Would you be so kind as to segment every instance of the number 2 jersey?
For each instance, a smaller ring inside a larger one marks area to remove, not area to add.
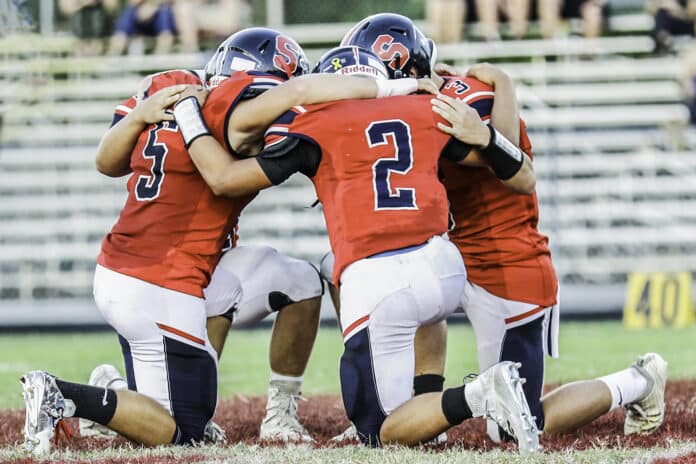
[[[330,241],[335,256],[334,282],[339,282],[342,271],[350,264],[360,259],[384,252],[421,244],[433,236],[445,233],[448,227],[448,205],[445,191],[438,179],[438,163],[441,154],[456,160],[463,158],[460,145],[435,128],[436,121],[441,121],[431,109],[430,96],[423,95],[371,100],[353,100],[295,108],[277,120],[267,131],[265,149],[257,161],[273,184],[279,184],[292,173],[299,171],[311,178],[323,207]]]
[[[495,295],[506,299],[525,302],[545,307],[556,304],[558,285],[548,246],[548,238],[540,233],[537,228],[539,214],[536,194],[524,195],[512,193],[488,168],[464,168],[443,159],[441,167],[455,225],[449,237],[460,250],[466,265],[469,280]],[[463,100],[477,110],[482,119],[489,120],[493,102],[494,89],[471,77],[448,78],[441,92],[447,95]],[[532,158],[532,147],[523,122],[521,122],[520,148]]]
[[[201,297],[220,256],[225,240],[235,227],[242,210],[254,196],[231,198],[215,196],[195,167],[174,121],[148,125],[142,132],[132,152],[130,162],[132,173],[127,183],[128,197],[117,222],[103,240],[97,263],[114,271],[169,289]],[[226,141],[226,119],[238,101],[281,81],[246,73],[236,73],[211,92],[203,109],[203,114],[214,136],[220,141]],[[145,96],[151,95],[163,88],[178,84],[202,84],[197,75],[189,71],[177,70],[154,75]],[[135,107],[137,101],[133,96],[115,109],[114,125]]]

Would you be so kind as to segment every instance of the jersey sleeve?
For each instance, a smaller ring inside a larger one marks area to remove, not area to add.
[[[231,115],[238,103],[245,99],[252,98],[269,89],[281,84],[283,80],[270,75],[248,72],[238,72],[223,81],[210,92],[202,111],[202,115],[212,134],[230,153],[235,154],[235,150],[232,146],[228,136],[227,126]]]
[[[474,78],[465,76],[457,77],[446,77],[441,92],[453,98],[459,99],[467,103],[476,110],[483,121],[489,123],[493,106],[494,98],[494,89],[490,86]],[[519,148],[531,157],[533,157],[532,147],[524,120],[520,118],[520,139]]]
[[[301,132],[303,115],[307,112],[301,107],[296,107],[282,115],[270,126],[265,135],[265,144],[263,152],[258,157],[259,164],[273,184],[277,185],[283,182],[295,172],[300,172],[309,177],[314,177],[321,161],[321,150],[319,146],[312,138]]]
[[[137,104],[137,100],[135,96],[131,96],[115,107],[113,116],[111,126],[112,127],[125,117],[134,109]]]
[[[490,119],[494,98],[494,89],[490,86],[474,78],[463,76],[457,77],[447,77],[441,91],[445,95],[458,99],[468,104],[477,111],[479,115],[484,122],[488,122]]]
[[[172,70],[157,73],[147,76],[139,83],[136,94],[127,99],[120,104],[116,106],[111,126],[112,127],[131,112],[135,108],[139,101],[147,98],[151,95],[162,89],[173,85],[182,84],[201,84],[202,80],[196,71],[186,70]]]

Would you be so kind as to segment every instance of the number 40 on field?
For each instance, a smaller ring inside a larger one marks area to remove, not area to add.
[[[692,275],[688,272],[669,273],[661,272],[649,273],[637,272],[629,275],[626,299],[623,314],[624,325],[629,328],[656,328],[665,326],[686,327],[694,323],[694,308],[692,296]]]

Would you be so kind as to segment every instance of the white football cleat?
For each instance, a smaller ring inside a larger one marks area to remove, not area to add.
[[[301,397],[298,388],[299,384],[295,382],[277,381],[272,381],[268,390],[267,409],[266,415],[261,424],[259,438],[262,440],[279,440],[285,442],[313,442],[313,439],[299,421],[297,414],[297,400]]]
[[[43,371],[31,371],[21,377],[25,405],[24,448],[37,456],[45,456],[50,452],[51,440],[55,434],[55,428],[63,418],[72,416],[75,411],[75,404],[70,400],[64,398],[55,381],[55,377]]]
[[[518,368],[522,365],[508,361],[504,361],[495,365],[479,375],[477,380],[482,382],[483,401],[485,410],[485,417],[493,420],[517,441],[520,452],[525,453],[536,452],[540,450],[539,443],[539,432],[526,400],[522,386],[525,380],[519,377]]]
[[[224,429],[217,424],[211,420],[209,420],[205,427],[204,432],[203,439],[204,443],[214,444],[212,445],[222,444],[226,443],[227,439]]]
[[[336,435],[329,440],[332,442],[351,442],[358,443],[360,442],[357,431],[356,427],[352,423],[349,427],[340,434]]]
[[[119,372],[117,368],[109,364],[102,364],[93,369],[89,378],[88,384],[97,387],[116,390],[121,389],[127,389],[127,384]],[[79,425],[80,435],[84,437],[90,437],[112,439],[119,435],[107,427],[84,418],[79,418]]]
[[[637,359],[632,365],[648,382],[648,394],[642,399],[626,406],[627,412],[624,424],[624,431],[626,435],[638,433],[649,434],[658,429],[664,420],[664,396],[667,377],[667,363],[658,353],[647,353]]]

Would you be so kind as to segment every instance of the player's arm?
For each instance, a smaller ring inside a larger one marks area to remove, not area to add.
[[[112,126],[103,136],[98,147],[95,162],[96,167],[99,172],[111,177],[120,177],[130,173],[130,156],[140,134],[149,124],[175,119],[171,113],[166,112],[167,108],[177,101],[181,93],[188,85],[175,85],[161,90],[146,99],[137,99],[138,103],[126,116],[122,117],[117,113],[114,118],[114,122]]]
[[[451,125],[440,122],[437,123],[438,129],[452,136],[452,140],[448,144],[443,151],[442,156],[465,166],[489,166],[499,179],[515,192],[525,194],[533,194],[535,187],[535,177],[531,159],[518,147],[491,125],[486,125],[481,119],[476,111],[464,102],[444,95],[440,95],[432,100],[433,110]]]
[[[208,134],[196,138],[188,146],[190,156],[197,169],[215,195],[234,197],[252,194],[273,185],[259,165],[257,158],[234,159],[212,135]]]
[[[494,90],[495,94],[491,111],[491,124],[510,141],[515,145],[519,145],[520,141],[520,129],[519,110],[513,80],[503,71],[499,68],[488,63],[480,63],[473,66],[467,71],[467,75],[473,77],[482,82],[491,86]]]
[[[230,116],[227,125],[227,137],[233,149],[238,153],[256,154],[262,145],[264,132],[276,119],[294,106],[348,99],[376,98],[399,95],[406,95],[421,90],[436,94],[437,88],[430,79],[418,79],[378,80],[362,77],[325,74],[312,74],[291,79],[282,84],[267,91],[255,98],[239,102]]]

